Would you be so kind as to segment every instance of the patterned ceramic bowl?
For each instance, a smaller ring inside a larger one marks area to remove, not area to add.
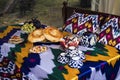
[[[62,53],[57,57],[57,61],[63,64],[67,64],[69,62],[69,58],[67,56],[66,58],[66,53]]]
[[[81,68],[82,65],[83,67],[83,63],[80,57],[79,56],[75,56],[71,58],[68,64],[70,67],[75,68]]]
[[[80,45],[83,46],[88,47],[92,47],[96,44],[97,40],[97,35],[95,33],[89,32],[85,32],[82,36],[80,40]]]
[[[66,49],[67,56],[69,57],[78,56],[79,54],[77,49],[79,49],[74,47],[69,47],[69,49]]]
[[[83,60],[86,58],[84,54],[81,50],[78,50],[78,54],[79,53],[78,55],[82,61]]]

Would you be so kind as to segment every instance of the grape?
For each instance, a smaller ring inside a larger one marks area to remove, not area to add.
[[[26,31],[24,32],[29,33],[36,29],[36,27],[32,24],[34,23],[26,23],[22,26],[21,30]]]
[[[37,29],[40,28],[41,28],[41,22],[35,18],[34,19],[33,17],[32,22]]]
[[[30,21],[26,21],[23,23],[27,24],[25,23],[32,25],[30,26],[35,26],[36,29],[43,28],[47,27],[45,26],[47,25],[42,25],[40,21],[35,17],[34,19],[33,17]]]

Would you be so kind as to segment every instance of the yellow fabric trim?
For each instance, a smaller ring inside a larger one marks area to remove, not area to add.
[[[106,61],[113,66],[113,68],[116,62],[120,57],[119,53],[118,55],[118,50],[115,48],[111,46],[106,45],[105,47],[108,51],[108,53],[110,56],[114,56],[113,57]]]
[[[109,62],[107,63],[112,64],[113,68],[116,62],[120,57],[120,56],[117,49],[111,46],[107,45],[105,45],[105,48],[109,51],[107,52],[108,56],[101,55],[99,54],[96,56],[94,56],[86,55],[86,60],[84,61],[100,61],[98,60]]]
[[[116,62],[116,61],[120,59],[120,55],[116,56],[108,60],[107,59],[108,64],[111,64],[114,68],[114,66]]]
[[[28,54],[29,54],[29,49],[34,45],[32,43],[28,42],[26,43],[24,48],[21,48],[21,52],[17,52],[15,54],[16,55],[16,60],[15,63],[18,63],[16,64],[20,69],[21,65],[24,61],[23,60],[24,57],[28,57]],[[19,64],[18,64],[19,63]]]
[[[78,80],[78,78],[77,74],[80,74],[80,71],[78,69],[72,68],[71,68],[67,65],[64,67],[68,70],[68,74],[63,73],[63,75],[65,79],[66,80]]]
[[[0,38],[2,38],[8,34],[12,29],[13,31],[13,28],[21,28],[17,26],[8,26],[6,30],[4,32],[0,33]]]
[[[15,62],[15,63],[19,69],[21,68],[21,64],[17,62]]]

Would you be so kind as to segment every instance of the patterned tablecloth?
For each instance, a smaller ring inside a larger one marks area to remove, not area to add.
[[[74,68],[72,68],[67,65],[62,64],[57,61],[57,58],[60,53],[63,52],[59,44],[33,44],[27,41],[27,34],[21,31],[20,27],[16,26],[7,26],[9,27],[1,28],[0,37],[0,79],[3,80],[15,80],[13,79],[22,80],[120,80],[120,51],[113,47],[106,45],[105,45],[98,43],[92,48],[90,48],[79,46],[79,49],[83,51],[85,54],[86,59],[82,62],[84,63],[82,67],[78,69]],[[43,45],[48,47],[48,50],[45,52],[38,54],[33,53],[29,53],[29,49],[35,45]],[[24,42],[23,42],[19,44],[12,44],[8,42],[8,41],[12,35],[17,35],[22,37],[23,39],[24,37]]]

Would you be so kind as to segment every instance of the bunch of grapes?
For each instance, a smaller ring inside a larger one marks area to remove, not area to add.
[[[29,23],[29,24],[33,23],[33,25],[37,28],[35,29],[43,28],[40,21],[36,18],[31,18],[31,20],[30,21],[26,21],[25,23]]]
[[[36,29],[36,27],[32,24],[34,23],[26,23],[20,28],[27,33],[29,33]]]
[[[37,29],[42,28],[41,23],[40,21],[35,18],[32,18],[32,21],[31,21]]]

